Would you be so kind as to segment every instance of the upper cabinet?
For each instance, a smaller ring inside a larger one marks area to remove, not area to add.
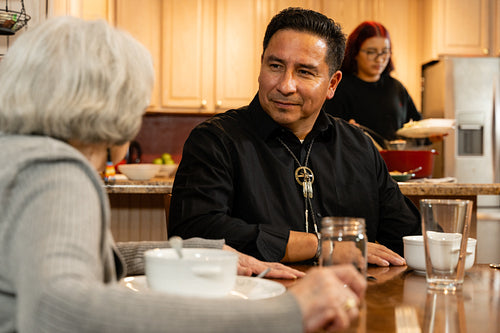
[[[269,20],[278,12],[284,8],[292,6],[308,8],[325,13],[341,24],[345,33],[349,33],[362,21],[370,19],[382,21],[393,34],[394,50],[393,57],[397,59],[397,70],[394,74],[406,85],[412,96],[419,96],[420,86],[418,48],[416,34],[418,3],[412,0],[205,0],[87,0],[48,0],[53,2],[54,13],[77,15],[86,19],[103,18],[115,25],[128,31],[148,48],[154,60],[156,81],[149,111],[164,112],[218,112],[248,104],[258,90],[258,78],[263,37]]]
[[[309,8],[322,12],[341,24],[345,33],[349,34],[361,21],[376,20],[385,25],[391,33],[394,61],[397,68],[393,73],[407,88],[419,109],[420,104],[421,64],[444,54],[500,56],[500,0],[256,0],[47,0],[49,15],[67,14],[79,16],[87,19],[103,18],[115,25],[128,31],[148,48],[153,57],[156,78],[151,105],[148,111],[163,112],[218,112],[248,104],[258,90],[258,78],[263,37],[269,20],[281,9],[291,6]]]
[[[322,5],[322,12],[342,25],[344,33],[349,34],[362,22],[367,20],[381,22],[388,30],[391,37],[392,59],[395,66],[395,71],[391,74],[402,82],[409,92],[418,108],[420,108],[420,101],[421,79],[420,66],[421,62],[419,46],[419,30],[416,28],[419,24],[419,15],[421,8],[421,1],[407,0],[339,0],[331,1],[325,0]]]
[[[495,0],[494,5],[493,11],[495,14],[494,13],[493,28],[493,37],[492,35],[493,40],[492,44],[493,46],[492,51],[493,49],[493,55],[499,56],[500,58],[500,0]]]
[[[498,8],[500,1],[496,0],[425,0],[423,20],[424,36],[423,40],[424,56],[425,60],[434,59],[441,55],[499,56],[498,32],[500,17]]]
[[[162,41],[161,28],[161,16],[162,0],[145,0],[141,1],[133,0],[108,0],[108,3],[113,3],[113,5],[99,7],[102,9],[113,7],[112,15],[109,20],[115,24],[119,28],[128,31],[131,35],[142,43],[150,52],[153,60],[155,79],[149,110],[157,110],[161,108],[161,97],[162,85],[161,68],[162,64],[161,53],[161,45]],[[86,7],[91,2],[85,1]],[[87,7],[87,16],[90,11]],[[95,11],[94,16],[98,15]]]
[[[247,104],[257,91],[257,80],[260,61],[260,45],[258,41],[262,33],[261,0],[233,0],[147,0],[139,2],[135,0],[116,0],[116,25],[128,31],[148,48],[152,54],[155,63],[156,81],[151,104],[149,110],[157,112],[219,112],[232,108]]]
[[[161,109],[173,111],[178,110],[184,111],[189,110],[199,112],[218,112],[247,104],[256,93],[261,49],[259,41],[261,36],[262,18],[259,14],[261,7],[261,1],[235,0],[186,0],[182,1],[164,0],[162,11],[162,39],[161,48],[162,52],[161,93]]]

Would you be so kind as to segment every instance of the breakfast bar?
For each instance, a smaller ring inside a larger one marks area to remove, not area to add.
[[[158,177],[147,181],[140,181],[118,180],[112,185],[105,185],[106,191],[108,192],[112,209],[112,216],[111,227],[115,238],[120,241],[157,240],[166,239],[166,217],[173,184],[173,178]],[[479,184],[408,182],[398,182],[401,192],[418,206],[418,200],[425,198],[466,199],[474,201],[471,231],[471,237],[475,237],[477,232],[476,216],[478,195],[500,195],[500,184]]]

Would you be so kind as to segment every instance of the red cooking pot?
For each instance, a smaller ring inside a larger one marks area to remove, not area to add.
[[[416,172],[414,178],[431,178],[432,176],[434,164],[434,156],[438,153],[434,150],[385,150],[381,150],[380,153],[385,162],[389,172],[394,171],[398,171],[403,172],[417,168],[422,167],[420,171]]]

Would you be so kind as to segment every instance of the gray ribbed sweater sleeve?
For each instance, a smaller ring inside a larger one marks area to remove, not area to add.
[[[84,163],[62,158],[56,161],[41,162],[19,171],[12,177],[0,176],[0,187],[2,218],[0,222],[0,315],[0,332],[18,331],[23,332],[273,332],[301,332],[302,326],[300,310],[294,297],[288,293],[271,299],[256,301],[234,300],[209,300],[185,298],[150,292],[139,293],[128,290],[113,281],[114,263],[108,225],[109,206],[106,195],[96,180],[98,176]],[[120,246],[128,263],[140,257],[139,252],[130,251],[129,245]]]
[[[143,241],[139,242],[118,242],[117,247],[119,252],[126,265],[126,275],[140,275],[144,274],[144,252],[147,250],[157,248],[169,248],[170,246],[167,241],[162,242],[160,241]],[[210,240],[199,238],[191,238],[183,241],[183,246],[191,248],[199,247],[202,248],[215,248],[220,249],[224,244],[224,240]]]

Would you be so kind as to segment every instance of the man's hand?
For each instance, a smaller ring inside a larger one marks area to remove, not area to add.
[[[396,253],[384,246],[376,243],[368,242],[367,251],[367,255],[368,263],[373,264],[380,266],[389,266],[390,264],[398,266],[406,264],[406,261],[400,256]]]
[[[292,279],[303,277],[305,273],[284,265],[280,263],[274,262],[264,262],[257,259],[251,256],[241,253],[230,247],[224,244],[223,249],[224,250],[232,251],[237,253],[239,258],[238,263],[238,275],[250,276],[253,274],[258,274],[267,269],[268,268],[272,268],[265,276],[269,278]]]

